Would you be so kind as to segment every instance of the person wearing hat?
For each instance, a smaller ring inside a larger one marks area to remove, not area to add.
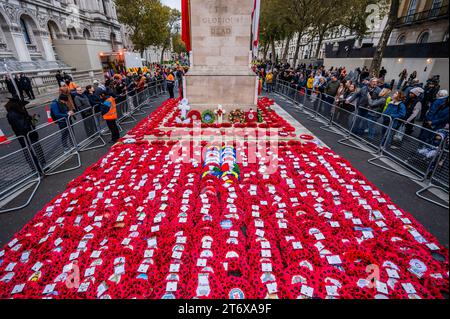
[[[441,90],[437,93],[436,98],[437,98],[430,108],[425,117],[425,120],[423,124],[424,128],[429,129],[427,130],[422,130],[419,138],[426,142],[433,138],[433,134],[428,130],[436,131],[445,128],[449,122],[449,95],[447,90]]]
[[[424,121],[427,113],[431,106],[433,104],[440,89],[439,79],[436,76],[429,79],[428,80],[424,88],[425,92],[424,94],[423,105],[422,113],[420,119],[420,120]]]
[[[419,116],[422,110],[422,98],[424,91],[421,87],[416,87],[411,89],[407,97],[406,106],[407,111],[406,118],[405,133],[410,136],[414,130],[414,125],[413,125],[415,121]]]
[[[103,102],[100,106],[101,111],[103,118],[106,122],[109,129],[111,133],[111,138],[112,138],[110,143],[115,144],[120,138],[120,133],[116,121],[118,117],[117,112],[117,108],[115,99],[111,96],[108,95],[106,91],[102,91],[99,96]]]
[[[423,88],[423,83],[421,83],[419,79],[415,78],[416,79],[413,79],[411,83],[406,87],[404,91],[406,96],[408,97],[412,89],[417,88]]]
[[[30,102],[22,100],[16,96],[9,99],[5,106],[7,113],[7,119],[13,131],[17,137],[26,137],[30,131],[34,130],[33,120],[27,111],[26,106]],[[26,147],[25,139],[19,139],[20,144],[24,147]]]
[[[68,125],[70,125],[70,117],[74,115],[73,111],[69,109],[69,95],[61,94],[57,100],[55,100],[51,103],[50,110],[52,119],[56,122],[61,132],[61,138],[63,147],[67,152],[72,145],[69,144],[69,132],[67,129]]]
[[[15,96],[9,99],[5,106],[7,113],[7,118],[8,122],[12,129],[22,147],[23,148],[27,147],[28,140],[33,146],[35,151],[41,159],[41,165],[45,165],[45,161],[41,145],[38,143],[39,137],[38,133],[35,130],[36,123],[37,121],[34,117],[30,116],[25,106],[30,102],[22,100],[19,97]],[[33,160],[40,171],[39,164],[37,157],[31,151]]]

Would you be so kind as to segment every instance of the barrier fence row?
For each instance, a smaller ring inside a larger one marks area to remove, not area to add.
[[[448,139],[442,139],[436,132],[415,124],[369,109],[355,106],[344,101],[336,101],[335,97],[305,89],[284,81],[276,81],[273,86],[274,91],[291,101],[294,106],[294,111],[304,113],[307,119],[323,123],[321,129],[342,136],[338,143],[373,154],[373,158],[369,159],[369,163],[376,166],[419,182],[427,181],[430,186],[419,191],[418,196],[448,209],[448,201],[444,204],[425,196],[425,192],[434,189],[438,189],[447,193],[449,189],[448,182],[449,177],[448,164]],[[388,165],[393,162],[408,171],[405,173]]]
[[[50,176],[79,168],[82,164],[80,154],[82,152],[103,147],[107,144],[103,137],[109,134],[107,125],[97,105],[91,108],[80,111],[69,118],[65,118],[38,126],[25,136],[14,137],[0,144],[3,155],[0,155],[0,214],[21,209],[29,205],[41,182],[42,176]],[[141,92],[135,91],[118,98],[117,109],[118,115],[117,124],[122,131],[121,125],[138,121],[134,116],[145,115],[143,109],[150,108],[149,103],[151,99],[166,93],[164,84],[160,82],[147,87]],[[10,201],[25,192],[29,193],[22,202],[14,207],[5,208]],[[32,187],[32,192],[27,191]]]

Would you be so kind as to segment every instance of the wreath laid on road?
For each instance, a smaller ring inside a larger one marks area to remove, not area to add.
[[[207,124],[213,124],[215,122],[216,118],[215,113],[211,110],[204,110],[201,116],[202,120],[202,123]]]
[[[239,123],[243,124],[244,123],[245,123],[246,118],[246,114],[241,110],[240,109],[236,109],[236,110],[230,112],[229,117],[229,121],[234,124]]]
[[[191,119],[191,121],[196,121],[201,120],[202,116],[202,115],[199,111],[195,110],[193,110],[188,113],[187,117]]]

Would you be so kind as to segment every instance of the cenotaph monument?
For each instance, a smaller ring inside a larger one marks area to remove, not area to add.
[[[191,67],[185,78],[184,88],[185,96],[192,108],[197,110],[214,109],[221,105],[226,112],[237,109],[247,111],[251,108],[256,109],[258,85],[258,78],[251,69],[252,52],[252,14],[254,7],[254,0],[190,0],[189,11],[191,46],[190,58],[191,62]]]

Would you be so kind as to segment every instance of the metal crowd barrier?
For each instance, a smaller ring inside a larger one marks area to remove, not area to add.
[[[157,88],[157,85],[158,81],[151,81],[148,86],[149,90],[150,97],[155,97],[159,95]]]
[[[133,111],[135,107],[135,95],[134,96],[130,95],[128,95],[125,100],[116,104],[118,114],[118,118],[117,121],[116,121],[120,131],[124,131],[120,124],[127,124],[132,123],[137,121],[137,120],[133,115]],[[136,92],[133,92],[133,94],[136,94]]]
[[[35,194],[41,182],[40,174],[34,157],[27,144],[24,136],[9,138],[8,146],[6,143],[0,143],[0,147],[7,147],[11,151],[6,155],[0,157],[0,214],[24,208],[24,207],[28,206]],[[27,190],[34,185],[31,192],[23,204],[18,204],[18,206],[7,208],[9,201],[13,198]]]
[[[150,89],[148,86],[146,89],[141,92],[138,92],[136,97],[137,101],[137,104],[132,113],[136,115],[145,115],[147,114],[141,110],[143,109],[147,109],[149,108],[150,94]]]
[[[12,137],[0,144],[0,214],[24,208],[31,202],[41,182],[41,175],[49,176],[79,168],[81,164],[80,152],[103,147],[107,144],[101,135],[107,135],[108,127],[101,113],[95,111],[95,106],[90,110],[84,110],[76,113],[68,119],[61,119],[52,123],[44,123],[28,133],[26,137]],[[123,124],[125,120],[139,114],[152,97],[158,96],[166,92],[163,86],[164,81],[160,80],[133,97],[129,96],[124,102],[118,104],[118,127],[123,131],[120,122]],[[3,208],[8,204],[2,204],[10,201],[34,185],[31,192],[24,204],[11,208]],[[75,163],[63,169],[58,169],[73,158],[77,159]]]
[[[422,194],[431,189],[439,189],[448,193],[449,163],[449,155],[448,148],[441,151],[444,141],[437,143],[421,140],[418,136],[420,132],[430,136],[436,136],[436,132],[402,120],[393,120],[390,116],[368,109],[348,104],[335,105],[329,102],[325,94],[320,95],[320,103],[316,105],[317,99],[309,98],[306,92],[302,97],[298,89],[291,88],[291,84],[284,81],[277,81],[274,87],[274,91],[288,98],[298,105],[300,110],[308,110],[311,118],[319,117],[326,120],[327,124],[320,128],[344,136],[338,143],[357,149],[367,151],[360,143],[368,146],[376,156],[367,161],[376,166],[417,181],[425,181],[432,174],[429,182],[429,186],[417,192],[417,196],[443,207],[448,208],[448,203],[444,205]],[[396,170],[378,161],[387,159],[399,165],[407,170],[409,174]],[[408,135],[400,128],[407,125],[415,133]],[[291,90],[297,91],[297,95],[292,99]],[[330,97],[329,101],[335,99]]]
[[[331,122],[330,127],[335,127],[340,130],[345,132],[341,134],[348,134],[345,136],[350,137],[350,133],[352,129],[353,124],[355,120],[356,110],[356,106],[349,104],[343,104],[340,106],[338,105],[334,107],[332,118]],[[328,131],[338,134],[338,132],[331,130]]]
[[[294,99],[294,103],[302,103],[301,109],[308,111],[309,115],[307,119],[314,120],[321,123],[325,123],[325,125],[319,128],[336,134],[343,135],[343,139],[339,140],[339,143],[356,149],[365,151],[366,150],[355,142],[363,142],[376,152],[380,151],[386,135],[389,129],[392,119],[391,117],[379,112],[363,108],[359,108],[349,105],[352,109],[348,110],[342,107],[335,105],[335,98],[325,94],[312,92],[303,88],[304,92],[303,98]],[[287,95],[288,88],[285,81],[277,82],[276,90],[286,97]],[[300,97],[300,90],[293,88]],[[343,131],[342,133],[332,129],[335,127],[339,130]]]
[[[365,151],[364,148],[353,142],[362,142],[367,146],[368,146],[376,152],[380,152],[383,144],[389,131],[392,120],[390,116],[364,108],[358,107],[352,117],[351,127],[346,137],[338,141],[341,144],[360,150]]]
[[[273,92],[277,92],[277,93],[282,95],[286,98],[290,100],[296,107],[297,105],[296,111],[302,111],[303,113],[303,102],[305,97],[295,88],[288,86],[283,83],[279,82],[275,82],[273,86]]]
[[[437,133],[414,124],[407,123],[406,121],[396,119],[391,125],[381,148],[379,155],[369,160],[370,163],[376,166],[390,171],[400,175],[405,176],[418,181],[425,181],[432,170],[433,166],[440,154],[442,147],[443,141],[434,144],[420,140],[419,138],[407,134],[400,128],[404,125],[410,125],[414,128],[428,131],[434,137]],[[377,163],[378,160],[387,158],[392,160],[409,171],[414,176],[400,172],[385,165]]]
[[[438,160],[435,164],[431,178],[429,182],[428,186],[420,190],[416,193],[418,197],[428,201],[444,208],[449,209],[449,203],[447,199],[446,204],[444,204],[435,200],[423,194],[433,189],[437,189],[442,191],[448,194],[449,192],[449,149],[443,149]]]
[[[72,123],[70,126],[73,135],[79,152],[81,152],[104,147],[106,144],[105,140],[101,137],[101,131],[97,123],[97,119],[96,117],[94,108],[93,108],[77,112],[79,113],[74,114]],[[101,143],[93,146],[91,146],[97,142]]]
[[[81,167],[81,160],[77,145],[70,126],[71,119],[66,119],[64,118],[52,123],[45,124],[28,133],[28,139],[30,142],[31,149],[38,160],[38,164],[43,174],[48,176],[76,169]],[[54,171],[73,157],[75,157],[77,161],[74,166],[56,171]],[[42,137],[37,141],[33,142],[33,136],[35,133]]]

